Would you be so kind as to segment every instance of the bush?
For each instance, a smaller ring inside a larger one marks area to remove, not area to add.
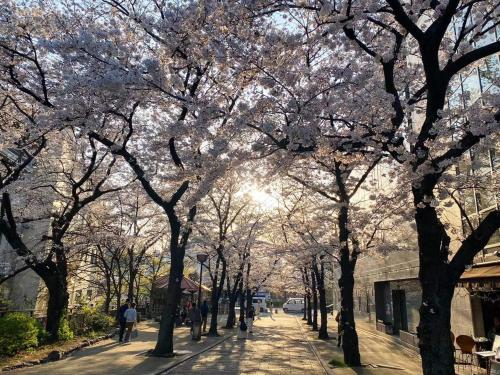
[[[73,339],[74,335],[73,331],[70,327],[67,319],[65,315],[61,320],[59,328],[57,334],[59,340],[61,340],[65,341]]]
[[[108,331],[115,325],[115,320],[111,317],[95,309],[91,309],[86,316],[85,320],[85,324],[90,331],[99,332],[103,332]]]
[[[46,337],[46,333],[41,324],[35,319],[23,313],[9,313],[0,319],[0,354],[5,355],[13,355],[18,352],[25,349],[35,347],[41,344]]]
[[[110,330],[115,324],[115,320],[111,317],[102,312],[96,308],[84,307],[83,309],[74,315],[71,320],[70,325],[75,333],[79,335],[88,334],[95,332],[106,332]]]

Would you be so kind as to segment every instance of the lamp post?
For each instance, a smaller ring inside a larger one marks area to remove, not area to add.
[[[199,254],[197,254],[197,259],[200,263],[200,277],[199,281],[198,300],[198,308],[201,308],[201,295],[202,287],[201,289],[202,281],[202,277],[203,263],[207,260],[208,256],[207,254],[201,253]]]

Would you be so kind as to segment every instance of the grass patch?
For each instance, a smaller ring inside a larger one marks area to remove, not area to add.
[[[329,365],[336,368],[344,368],[348,367],[343,361],[335,358],[328,362]]]

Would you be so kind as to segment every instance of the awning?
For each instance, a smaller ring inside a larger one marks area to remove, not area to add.
[[[191,293],[195,293],[198,292],[199,288],[199,284],[192,280],[184,276],[181,282],[181,290],[186,291]],[[168,287],[168,275],[166,276],[161,277],[155,281],[154,286],[156,288],[163,289]],[[203,292],[204,291],[210,292],[210,288],[207,287],[202,284],[201,287]]]
[[[464,272],[460,280],[461,281],[485,281],[488,279],[498,279],[500,282],[500,262],[489,262],[487,263],[475,265],[470,269]]]

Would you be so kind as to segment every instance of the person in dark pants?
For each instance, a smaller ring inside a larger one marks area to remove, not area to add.
[[[337,330],[337,345],[339,348],[342,344],[342,326],[341,315],[341,311],[338,311],[335,320],[336,321],[338,325]]]
[[[125,304],[120,307],[118,311],[118,319],[120,328],[119,329],[119,342],[123,342],[123,338],[125,331],[126,327],[126,323],[125,312],[129,307],[129,299],[125,300]]]
[[[201,337],[201,324],[202,320],[201,313],[199,308],[197,308],[196,303],[193,303],[192,306],[191,310],[189,312],[189,318],[192,324],[191,329],[192,339],[195,340],[199,341]]]
[[[207,322],[209,309],[208,305],[206,300],[205,300],[202,305],[200,311],[201,309],[202,323],[202,330],[204,334],[206,331]]]

